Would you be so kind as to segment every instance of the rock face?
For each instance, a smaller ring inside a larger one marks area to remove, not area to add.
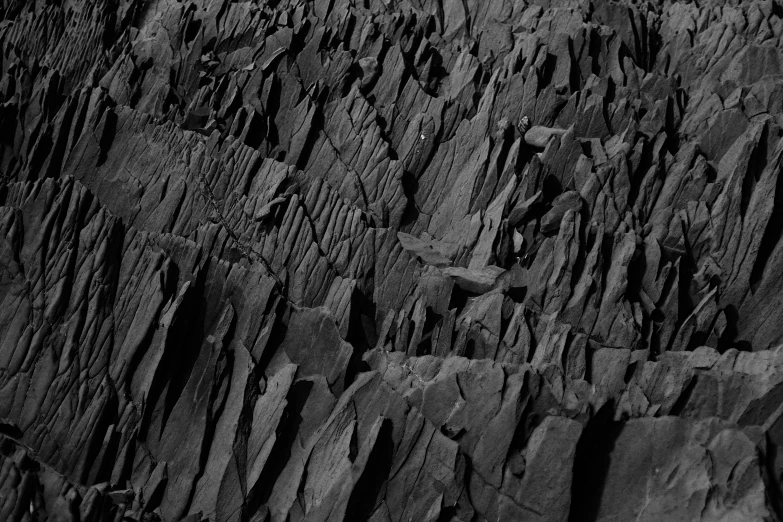
[[[4,0],[0,13],[0,521],[400,522],[781,520],[783,508],[783,2],[536,0],[364,0],[305,1],[145,0],[43,2]]]

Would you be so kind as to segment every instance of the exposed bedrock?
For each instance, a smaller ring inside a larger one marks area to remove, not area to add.
[[[780,520],[783,510],[783,5],[779,0],[634,3],[596,0],[340,0],[318,1],[134,0],[2,1],[0,15],[0,521],[406,522]]]

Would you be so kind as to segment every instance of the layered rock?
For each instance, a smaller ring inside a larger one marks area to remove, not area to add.
[[[533,1],[230,2],[205,0],[102,3],[82,0],[60,4],[6,2],[0,11],[0,226],[0,519],[218,521],[777,520],[782,516],[783,310],[779,297],[783,255],[781,203],[783,5],[773,0],[736,3]]]

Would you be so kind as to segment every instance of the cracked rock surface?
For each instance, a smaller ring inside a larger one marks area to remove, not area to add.
[[[782,1],[436,0],[65,0],[1,0],[0,5],[0,521],[224,522],[773,521],[783,517],[783,5]]]

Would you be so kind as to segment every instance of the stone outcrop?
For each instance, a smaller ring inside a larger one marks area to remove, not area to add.
[[[143,0],[44,2],[5,0],[0,12],[0,520],[196,522],[778,520],[783,516],[783,52],[783,3],[777,0],[730,2],[555,0],[364,0],[303,1]]]

